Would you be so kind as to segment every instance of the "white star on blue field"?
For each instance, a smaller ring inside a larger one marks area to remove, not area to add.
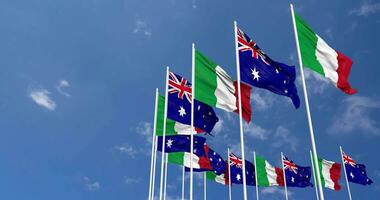
[[[350,184],[353,199],[377,199],[380,195],[380,161],[378,157],[380,138],[380,70],[379,66],[380,2],[373,0],[339,1],[272,1],[164,0],[160,1],[98,0],[0,0],[0,199],[35,200],[104,200],[147,199],[148,194],[152,129],[153,125],[155,88],[164,93],[166,65],[173,71],[191,81],[191,44],[195,41],[196,48],[213,60],[235,79],[236,75],[233,20],[273,59],[297,67],[297,85],[302,107],[295,109],[289,97],[276,95],[264,89],[252,88],[252,123],[244,124],[247,159],[253,160],[253,151],[275,166],[280,166],[280,151],[300,166],[310,166],[309,151],[311,147],[290,12],[289,4],[293,3],[296,11],[328,44],[354,60],[349,81],[360,92],[351,96],[345,94],[317,74],[305,70],[318,153],[320,157],[341,163],[339,146],[358,163],[366,164],[368,176],[375,182],[369,186]],[[235,155],[240,155],[238,115],[214,108],[220,119],[206,143],[226,160],[228,146]],[[181,199],[181,167],[169,164],[167,194],[169,199]],[[215,182],[207,181],[207,199],[228,199],[228,188]],[[314,187],[302,188],[289,188],[289,199],[315,199]],[[261,199],[284,199],[282,187],[259,188]],[[340,180],[342,188],[339,192],[324,189],[326,199],[349,199],[343,175]],[[194,200],[203,198],[203,175],[196,172],[194,186]],[[232,189],[233,199],[242,199],[242,185],[234,185]],[[248,186],[248,198],[255,198],[255,187]],[[156,197],[159,188],[157,175],[156,180]],[[186,175],[186,189],[190,185]],[[257,82],[261,74],[257,72]]]

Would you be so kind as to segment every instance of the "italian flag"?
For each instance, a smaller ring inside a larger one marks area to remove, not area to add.
[[[266,187],[271,186],[284,186],[283,170],[282,169],[277,167],[273,167],[268,161],[259,156],[256,156],[256,164],[255,162],[257,172],[256,173],[258,186],[262,186]]]
[[[227,178],[225,174],[218,175],[216,174],[212,171],[206,171],[206,178],[209,180],[211,180],[224,185],[229,185],[228,176]]]
[[[194,129],[192,130],[190,125],[183,124],[170,119],[166,119],[166,135],[189,135],[192,133],[196,133],[203,132],[202,130]],[[157,104],[156,123],[156,136],[162,136],[163,134],[164,115],[165,101],[165,97],[159,95]]]
[[[322,186],[333,190],[337,191],[341,189],[341,187],[339,184],[339,180],[341,176],[341,164],[323,159],[318,159],[319,163],[318,162],[319,169],[321,176],[321,180]]]
[[[168,153],[168,161],[169,163],[181,165],[186,167],[188,168],[192,167],[190,165],[191,161],[190,156],[191,158],[191,153],[189,152],[177,152],[173,153]],[[192,161],[193,165],[192,163],[194,169],[212,169],[209,159],[206,157],[200,157],[195,154],[193,154]]]
[[[303,65],[320,74],[325,77],[333,83],[336,87],[340,89],[344,92],[348,94],[354,94],[358,91],[351,87],[348,81],[349,76],[351,68],[352,62],[348,57],[336,50],[332,48],[319,36],[311,29],[311,27],[296,14],[295,15],[296,27],[298,35],[298,39],[301,53],[302,61]]]
[[[224,110],[228,112],[238,112],[238,94],[237,82],[232,79],[221,67],[203,55],[199,51],[195,51],[195,99],[207,104]],[[251,119],[251,110],[250,99],[251,87],[245,84],[241,83],[242,102],[243,118],[249,123]]]

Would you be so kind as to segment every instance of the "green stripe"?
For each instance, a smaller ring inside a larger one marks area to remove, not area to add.
[[[322,169],[322,164],[323,166],[322,161],[324,159],[320,159],[319,157],[318,161],[318,165],[320,173],[321,181],[322,186],[325,187],[325,180],[323,176]]]
[[[216,73],[215,69],[217,65],[212,61],[203,55],[198,51],[195,51],[195,98],[198,100],[211,106],[215,106],[217,102],[217,99],[215,95],[215,91],[217,87],[217,80]]]
[[[258,156],[256,156],[256,167],[257,171],[256,174],[257,178],[258,186],[270,186],[269,183],[268,176],[267,178],[267,173],[265,167],[266,167],[266,163],[265,159],[262,158]]]
[[[157,104],[156,123],[156,128],[155,135],[158,136],[162,136],[163,134],[163,129],[164,115],[165,101],[165,97],[159,95]],[[176,122],[172,120],[168,119],[166,121],[166,135],[175,135],[177,134],[174,128]]]
[[[208,171],[206,171],[206,177],[207,179],[215,181],[217,176],[214,172]]]
[[[295,13],[296,24],[298,36],[298,39],[300,47],[302,60],[303,65],[324,76],[324,71],[322,66],[317,59],[316,54],[317,44],[318,38],[314,32],[309,25],[296,14]]]
[[[184,165],[184,152],[176,152],[174,153],[169,153],[168,156],[168,162],[173,164]]]

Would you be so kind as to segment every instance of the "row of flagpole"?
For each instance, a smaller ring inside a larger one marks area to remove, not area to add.
[[[315,140],[313,126],[309,104],[307,89],[303,69],[302,59],[300,49],[298,38],[297,29],[295,21],[294,9],[292,4],[290,4],[293,28],[300,70],[307,117],[311,143],[312,147],[312,151],[309,152],[312,160],[314,179],[316,187],[316,191],[317,199],[324,200],[324,196],[321,181],[321,175],[319,170],[314,170],[314,164],[318,164],[318,157]],[[240,66],[237,37],[237,23],[235,20],[234,25],[235,47],[235,52],[237,76],[239,115],[239,125],[242,162],[243,180],[246,180],[245,156],[244,141],[244,134],[242,118],[242,106],[240,80]],[[156,99],[152,145],[152,150],[149,185],[149,198],[154,199],[155,178],[156,166],[157,139],[155,139],[157,103],[158,99],[158,89],[156,89]],[[166,195],[167,158],[166,156],[164,143],[162,146],[160,180],[159,200],[166,200]],[[193,42],[192,47],[192,85],[191,112],[191,130],[194,130],[194,107],[195,85],[195,45]],[[168,97],[168,85],[169,67],[167,67],[166,72],[165,99],[163,130],[163,144],[165,140]],[[190,161],[190,177],[189,192],[190,200],[193,200],[193,163]],[[191,146],[190,160],[193,161],[193,143],[194,139],[193,134],[190,134]],[[243,199],[247,200],[247,190],[246,181],[243,181]],[[183,167],[182,182],[182,199],[184,199],[184,191],[185,193],[184,184],[185,172]],[[204,199],[206,199],[206,176],[204,173]],[[350,200],[351,200],[351,195],[347,178],[346,176],[347,187]],[[284,176],[285,188],[285,193],[286,199],[288,199],[286,181]],[[229,199],[231,199],[231,183],[229,183]],[[259,198],[257,184],[256,185],[256,198]],[[254,153],[254,159],[256,163],[255,151]],[[344,166],[344,171],[346,174],[346,170]],[[282,159],[284,155],[281,153]],[[256,164],[255,166],[255,172],[256,170]],[[256,176],[256,183],[257,183],[257,178]]]

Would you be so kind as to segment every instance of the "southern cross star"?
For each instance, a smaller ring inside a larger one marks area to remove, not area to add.
[[[181,105],[180,108],[178,111],[180,116],[182,117],[187,114],[186,113],[186,111],[185,110]]]
[[[167,141],[167,147],[170,148],[171,148],[172,144],[173,144],[173,140],[169,139]]]
[[[250,73],[254,76],[253,79],[254,81],[256,79],[258,81],[259,81],[260,75],[259,76],[259,71],[256,71],[256,68],[250,70],[253,71]]]

